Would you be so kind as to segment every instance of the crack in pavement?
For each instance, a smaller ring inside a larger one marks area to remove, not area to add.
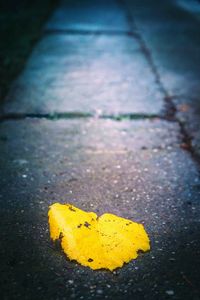
[[[119,121],[124,120],[135,120],[156,119],[166,119],[165,116],[161,116],[154,114],[136,114],[132,113],[118,114],[101,114],[77,112],[57,112],[53,113],[11,113],[5,114],[0,116],[0,120],[1,122],[9,120],[22,120],[28,118],[42,119],[55,120],[61,119],[65,120],[70,119],[90,118],[103,119],[107,119]]]

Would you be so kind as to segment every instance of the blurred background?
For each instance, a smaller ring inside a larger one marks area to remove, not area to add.
[[[58,0],[37,0],[33,1],[25,0],[2,0],[0,3],[0,74],[0,103],[5,96],[11,82],[22,69],[27,58],[33,46],[40,36],[42,27],[50,14],[53,10],[58,2]]]

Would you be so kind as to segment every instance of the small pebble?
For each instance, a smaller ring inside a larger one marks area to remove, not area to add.
[[[167,290],[166,293],[167,295],[172,296],[174,295],[174,291],[172,290]]]
[[[69,285],[70,284],[73,284],[75,282],[72,280],[68,280]]]

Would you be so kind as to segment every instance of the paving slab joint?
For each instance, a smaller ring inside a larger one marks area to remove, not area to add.
[[[63,120],[84,118],[86,119],[90,118],[97,119],[108,119],[117,121],[130,120],[135,120],[156,119],[165,119],[164,115],[158,116],[160,115],[154,114],[136,114],[132,113],[114,114],[101,114],[99,115],[94,113],[72,112],[56,112],[52,113],[10,113],[4,114],[0,116],[0,120],[1,122],[9,120],[23,120],[29,118],[54,120],[58,120],[63,119]]]
[[[117,0],[120,5],[125,12],[126,13],[127,21],[129,25],[130,29],[130,31],[135,38],[137,40],[140,47],[141,52],[143,53],[145,57],[154,76],[155,80],[156,83],[161,92],[164,96],[165,97],[169,97],[169,96],[168,92],[163,83],[161,79],[161,77],[159,73],[152,57],[152,54],[145,41],[139,30],[131,13],[130,13],[126,3],[124,0]]]
[[[44,29],[43,34],[46,35],[84,35],[99,35],[118,36],[135,36],[135,33],[134,33],[130,31],[111,30],[86,30],[68,29]]]

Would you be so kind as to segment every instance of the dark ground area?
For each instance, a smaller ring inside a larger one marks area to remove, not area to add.
[[[23,0],[10,0],[6,1],[0,1],[0,72],[0,102],[2,102],[4,97],[5,96],[12,81],[22,69],[26,60],[30,53],[34,45],[40,36],[44,23],[58,2],[57,0],[43,0],[41,1],[37,0],[33,1]]]

